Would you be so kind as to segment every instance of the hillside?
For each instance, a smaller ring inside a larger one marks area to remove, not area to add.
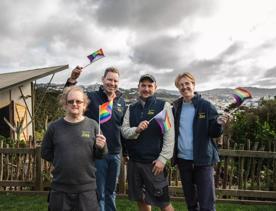
[[[203,91],[198,92],[202,95],[202,96],[214,102],[221,101],[228,101],[233,98],[232,97],[233,89],[227,88],[222,88],[218,89],[215,89]],[[252,94],[254,99],[259,99],[263,97],[271,97],[276,96],[276,88],[270,89],[265,88],[249,87],[244,87],[253,93]],[[157,97],[158,97],[165,100],[169,102],[172,102],[180,96],[178,91],[174,90],[158,89],[156,93]],[[124,95],[126,99],[127,102],[133,102],[137,97],[137,88],[123,89],[120,88],[120,90]],[[82,87],[87,91],[91,91],[96,90],[99,88],[100,84],[92,84],[94,85],[84,86]],[[63,86],[64,85],[56,84],[52,84],[49,89],[58,90],[62,90]],[[38,87],[46,87],[46,85],[44,84],[38,84]]]

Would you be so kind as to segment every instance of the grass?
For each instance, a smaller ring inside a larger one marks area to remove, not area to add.
[[[9,193],[0,194],[0,211],[47,211],[47,207],[46,198],[48,198],[44,195],[16,195]],[[217,211],[276,211],[276,206],[262,205],[241,205],[237,204],[217,203]],[[123,199],[119,198],[121,199],[117,199],[117,211],[133,211],[137,210],[136,203],[128,201],[127,199]],[[187,211],[184,202],[173,202],[173,205],[176,211]],[[160,209],[154,208],[153,211],[156,211]]]

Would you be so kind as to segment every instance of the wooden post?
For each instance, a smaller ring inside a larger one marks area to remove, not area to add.
[[[124,158],[122,158],[121,161],[120,173],[119,180],[119,193],[121,194],[125,194],[126,192],[126,166],[124,160]]]
[[[263,158],[259,158],[258,160],[257,167],[257,187],[259,191],[261,188],[261,174],[262,164],[264,159]],[[260,151],[264,151],[265,147],[263,146],[261,146],[259,150]]]
[[[179,184],[179,180],[180,176],[179,177],[180,173],[178,167],[175,166],[175,186],[177,186],[178,188]]]
[[[3,157],[3,153],[1,153],[0,156],[0,166],[1,164],[0,169],[0,181],[4,180],[3,179],[4,166]],[[0,144],[0,148],[3,148],[3,142],[1,139]]]
[[[33,158],[35,154],[30,154],[30,152],[27,156],[27,165],[28,163],[27,170],[27,179],[29,180],[33,180],[32,175],[33,174],[32,167]],[[32,148],[32,143],[33,142],[29,141],[29,148]]]
[[[35,156],[36,166],[35,183],[35,189],[41,191],[43,190],[42,183],[42,178],[41,165],[42,167],[41,162],[41,147],[36,147],[35,150]]]
[[[10,178],[10,174],[9,159],[10,155],[7,154],[6,157],[6,164],[5,162],[6,168],[6,176],[5,180],[9,180]],[[9,148],[9,144],[6,144],[6,148],[8,149]]]
[[[246,191],[247,187],[247,182],[250,170],[252,159],[253,158],[247,158],[246,161],[246,167],[244,177],[244,183],[243,187]],[[251,143],[249,139],[247,141],[247,150],[250,150],[251,148]]]
[[[223,185],[223,189],[226,189],[228,178],[228,164],[229,158],[227,157],[225,157],[224,166],[224,172]],[[230,148],[230,141],[231,140],[227,139],[225,144],[225,148],[228,149]]]
[[[169,186],[171,186],[172,172],[172,168],[168,166],[167,165],[167,170],[168,178]]]
[[[240,189],[242,189],[244,181],[243,179],[244,177],[243,178],[244,172],[244,157],[240,157],[239,160],[239,175],[238,173],[239,177],[238,175],[239,180],[238,187]],[[240,144],[239,150],[244,150],[244,144]]]
[[[273,187],[272,187],[274,192],[275,190],[276,192],[276,159],[273,159],[273,168],[272,166],[273,170],[272,168],[273,172],[272,175],[273,177],[272,176],[273,183]],[[276,152],[276,139],[273,143],[273,152]]]
[[[232,188],[232,184],[234,176],[235,162],[234,158],[231,158],[230,156],[229,161],[230,168],[229,175],[229,183],[228,188],[230,189]],[[233,147],[233,150],[236,150],[237,148],[237,143],[235,143]]]
[[[251,189],[254,189],[255,185],[256,178],[255,174],[256,176],[255,172],[257,160],[257,158],[253,158],[251,172]],[[254,151],[257,151],[259,143],[260,142],[255,142],[253,148]]]

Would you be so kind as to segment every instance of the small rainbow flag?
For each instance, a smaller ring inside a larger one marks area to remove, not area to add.
[[[244,88],[240,87],[234,89],[233,97],[234,97],[236,101],[236,105],[239,106],[247,99],[251,99],[252,97],[252,96],[251,92]]]
[[[104,57],[104,54],[102,49],[100,49],[87,56],[90,61],[90,63],[94,62]]]
[[[157,114],[154,118],[157,122],[160,127],[163,134],[171,128],[171,125],[169,117],[167,110],[163,109],[162,111]]]
[[[113,101],[108,101],[110,102],[107,102],[99,106],[99,123],[102,124],[110,120],[112,115],[112,113]]]

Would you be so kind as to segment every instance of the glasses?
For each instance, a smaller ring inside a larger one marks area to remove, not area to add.
[[[75,103],[78,105],[82,104],[84,102],[80,100],[67,100],[67,104],[69,104],[73,105]]]

